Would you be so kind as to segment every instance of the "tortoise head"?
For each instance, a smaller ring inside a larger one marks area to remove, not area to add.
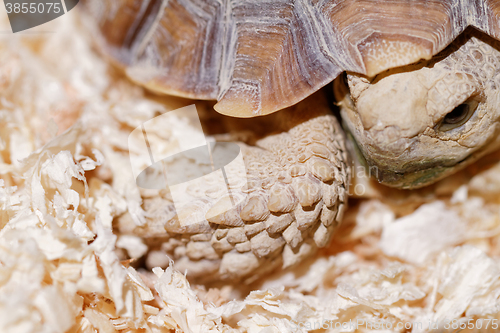
[[[500,52],[495,48],[496,42],[487,43],[480,39],[473,37],[463,41],[459,40],[430,61],[423,61],[409,66],[392,69],[370,78],[355,74],[348,74],[335,82],[335,93],[346,128],[351,134],[371,171],[380,182],[390,186],[404,188],[418,188],[431,183],[463,167],[498,146],[500,127]]]

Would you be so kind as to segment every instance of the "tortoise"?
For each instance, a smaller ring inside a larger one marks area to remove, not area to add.
[[[411,189],[428,185],[471,163],[499,146],[500,95],[497,90],[500,80],[500,0],[416,0],[232,1],[87,0],[84,4],[86,19],[101,51],[133,81],[154,92],[200,100],[218,100],[213,107],[221,114],[245,119],[223,118],[231,131],[246,130],[259,135],[240,144],[244,156],[248,182],[237,191],[247,194],[244,203],[194,226],[180,227],[171,213],[172,202],[167,196],[145,199],[144,208],[151,213],[149,225],[160,226],[161,233],[138,227],[132,231],[148,237],[154,253],[173,258],[178,269],[188,268],[188,275],[196,278],[250,281],[278,267],[292,266],[320,247],[327,245],[345,210],[351,174],[349,155],[357,155],[366,166],[376,168],[378,181],[393,187]],[[322,89],[333,82],[334,95],[344,124],[345,134],[331,110],[332,106]],[[211,196],[212,207],[225,207],[222,198]],[[353,140],[354,154],[349,154],[347,137]],[[161,261],[150,260],[151,267]]]

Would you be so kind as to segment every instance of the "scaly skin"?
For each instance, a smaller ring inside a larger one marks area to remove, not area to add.
[[[340,105],[343,119],[370,167],[376,167],[380,182],[390,186],[405,188],[418,188],[432,183],[469,164],[499,146],[500,119],[500,43],[473,31],[460,37],[447,49],[429,61],[390,70],[371,78],[353,74],[347,74],[347,82],[350,92],[337,80],[335,87],[335,93]],[[463,121],[455,124],[443,124],[451,119],[446,115],[464,103],[470,107]]]
[[[146,264],[151,267],[168,265],[167,256],[175,261],[175,267],[182,271],[187,270],[188,276],[198,281],[223,280],[235,281],[244,279],[248,282],[278,267],[288,267],[297,263],[320,247],[326,246],[339,223],[346,208],[347,191],[350,175],[344,135],[336,119],[331,112],[323,92],[319,92],[295,106],[269,116],[252,119],[240,119],[212,114],[211,124],[217,123],[226,129],[240,133],[251,130],[244,143],[240,143],[247,171],[246,180],[242,174],[243,186],[230,189],[237,198],[246,194],[246,199],[238,206],[215,218],[208,218],[208,223],[200,223],[182,227],[173,212],[173,203],[169,192],[163,191],[161,196],[153,196],[146,200],[144,205],[149,217],[146,227],[127,229],[126,221],[122,220],[119,226],[121,233],[131,233],[144,236],[152,250]],[[201,211],[203,207],[221,211],[227,210],[228,201],[212,184],[203,184],[193,190],[193,212]],[[234,141],[235,135],[226,135],[223,139]]]

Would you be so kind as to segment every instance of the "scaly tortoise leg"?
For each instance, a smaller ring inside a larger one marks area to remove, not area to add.
[[[172,202],[164,198],[146,199],[145,207],[151,216],[150,225],[165,225],[170,237],[160,246],[160,253],[155,252],[155,256],[167,255],[174,260],[176,268],[182,271],[187,270],[189,276],[198,280],[252,280],[280,266],[284,268],[294,265],[320,247],[326,246],[339,223],[345,210],[350,173],[344,135],[336,119],[331,113],[324,95],[320,92],[295,106],[272,115],[254,120],[229,119],[228,128],[236,128],[242,124],[267,127],[272,134],[257,140],[254,147],[240,142],[247,173],[247,183],[241,191],[246,193],[247,197],[238,207],[210,220],[206,227],[177,229],[172,233],[175,218],[168,221],[164,218],[172,212]],[[150,258],[148,267],[159,264]]]

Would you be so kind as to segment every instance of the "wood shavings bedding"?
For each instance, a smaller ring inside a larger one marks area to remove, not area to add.
[[[148,244],[139,235],[115,233],[114,222],[121,216],[132,228],[145,224],[146,216],[142,208],[141,192],[134,186],[129,166],[127,139],[131,130],[156,114],[186,105],[189,101],[173,98],[164,103],[119,76],[91,48],[88,36],[83,35],[72,13],[50,23],[55,34],[37,34],[0,39],[0,332],[257,332],[418,332],[439,331],[454,332],[465,325],[463,332],[496,331],[500,324],[500,271],[499,266],[500,167],[494,154],[455,176],[427,189],[412,192],[394,191],[377,187],[369,191],[377,197],[351,200],[351,207],[342,227],[329,247],[296,268],[276,274],[249,286],[226,285],[211,289],[190,284],[183,273],[171,268],[135,269],[126,258],[141,258],[148,252]]]

